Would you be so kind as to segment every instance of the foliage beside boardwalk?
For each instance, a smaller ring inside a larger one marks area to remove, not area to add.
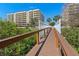
[[[66,40],[67,38],[68,42],[78,51],[79,54],[79,27],[74,27],[72,28],[64,28],[62,29],[62,33]]]
[[[11,46],[6,47],[2,49],[0,49],[0,55],[8,55],[6,56],[11,55],[25,55],[35,44],[36,43],[34,39],[34,36],[31,37],[26,39],[26,38],[20,41],[10,45]],[[13,22],[4,21],[0,20],[0,40],[1,40],[8,37],[14,36],[20,34],[18,35],[25,33],[30,32],[28,31],[33,31],[34,29],[29,27],[23,28],[17,28],[16,24],[12,23]],[[8,42],[7,41],[7,43],[8,43]]]

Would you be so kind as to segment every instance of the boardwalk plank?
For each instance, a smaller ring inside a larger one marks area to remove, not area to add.
[[[53,38],[53,31],[51,31],[48,37],[41,50],[39,54],[39,56],[57,56],[61,55],[59,50],[60,49],[55,47],[55,42]]]

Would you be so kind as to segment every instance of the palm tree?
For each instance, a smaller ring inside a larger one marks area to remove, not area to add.
[[[49,24],[50,26],[54,26],[55,24],[55,22],[50,22]]]
[[[62,17],[59,15],[56,16],[54,16],[53,20],[56,22]]]
[[[48,22],[50,23],[52,20],[51,18],[48,18],[47,21]]]

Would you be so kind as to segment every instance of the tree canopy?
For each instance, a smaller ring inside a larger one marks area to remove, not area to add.
[[[56,21],[60,19],[61,17],[59,15],[55,15],[57,16],[54,16],[53,20]]]
[[[53,19],[49,18],[48,17],[47,22],[51,22],[52,20]]]
[[[50,26],[54,26],[55,24],[55,22],[50,22],[49,24]]]

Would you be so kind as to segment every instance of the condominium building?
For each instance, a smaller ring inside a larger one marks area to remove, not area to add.
[[[62,16],[62,25],[65,26],[69,26],[70,23],[69,22],[70,20],[74,19],[73,22],[75,23],[75,21],[77,18],[75,20],[74,17],[75,14],[79,13],[79,3],[66,3],[68,4],[64,4],[64,6]]]
[[[19,27],[23,27],[27,26],[30,22],[30,21],[34,19],[31,18],[36,18],[39,22],[39,19],[42,23],[44,21],[44,17],[40,10],[38,9],[34,9],[36,10],[32,10],[19,12],[8,14],[7,20],[8,18],[8,20],[13,22],[16,23],[17,26]]]

